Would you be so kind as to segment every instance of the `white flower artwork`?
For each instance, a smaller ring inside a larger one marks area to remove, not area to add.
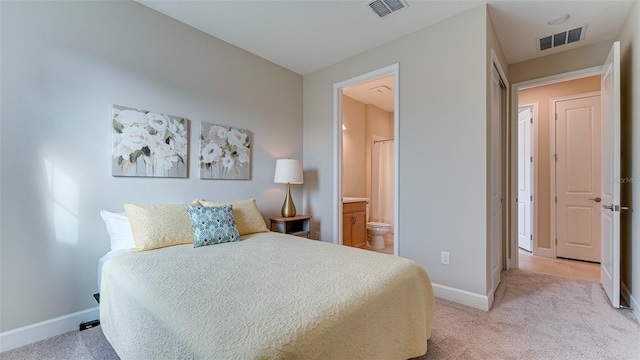
[[[201,123],[200,144],[200,179],[235,179],[246,180],[250,179],[250,153],[251,137],[249,131],[230,127],[205,123]]]
[[[112,120],[112,176],[167,177],[187,177],[188,122],[189,120],[179,117],[114,105]]]

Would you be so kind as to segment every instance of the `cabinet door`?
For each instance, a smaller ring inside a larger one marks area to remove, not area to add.
[[[353,246],[361,248],[365,247],[366,243],[366,212],[358,212],[353,214],[355,220],[352,229],[352,240]]]
[[[352,230],[353,214],[343,214],[343,245],[348,246],[353,246],[352,239]]]

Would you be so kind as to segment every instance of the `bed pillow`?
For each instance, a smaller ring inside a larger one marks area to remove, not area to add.
[[[240,235],[244,235],[261,232],[268,232],[269,230],[266,225],[254,198],[250,198],[250,199],[238,201],[218,202],[200,200],[200,205],[207,207],[227,205],[232,205],[234,218]]]
[[[115,213],[104,210],[100,210],[100,215],[104,222],[111,242],[111,250],[131,249],[136,247],[128,218],[125,213]]]
[[[190,218],[194,234],[194,247],[204,246],[236,241],[240,241],[241,239],[233,214],[232,205],[228,205],[212,207],[206,207],[185,205]]]
[[[191,221],[184,204],[158,205],[146,205],[124,204],[124,209],[130,222],[133,236],[136,247],[133,251],[139,251],[148,250],[182,244],[189,244],[194,242],[194,236]]]

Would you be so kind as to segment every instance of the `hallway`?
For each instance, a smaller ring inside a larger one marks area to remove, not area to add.
[[[559,258],[546,258],[534,255],[524,250],[519,249],[520,269],[525,271],[566,277],[574,279],[584,280],[596,282],[600,282],[600,264],[582,261]]]

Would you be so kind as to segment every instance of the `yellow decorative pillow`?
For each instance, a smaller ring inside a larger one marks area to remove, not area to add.
[[[250,198],[250,199],[238,201],[218,202],[200,200],[200,205],[209,207],[212,206],[232,205],[233,214],[240,236],[260,232],[268,232],[269,230],[266,225],[254,198]]]
[[[124,208],[130,223],[134,241],[137,247],[131,251],[142,251],[182,244],[194,244],[194,234],[190,218],[187,212],[184,204],[158,205],[146,205],[124,204]]]

